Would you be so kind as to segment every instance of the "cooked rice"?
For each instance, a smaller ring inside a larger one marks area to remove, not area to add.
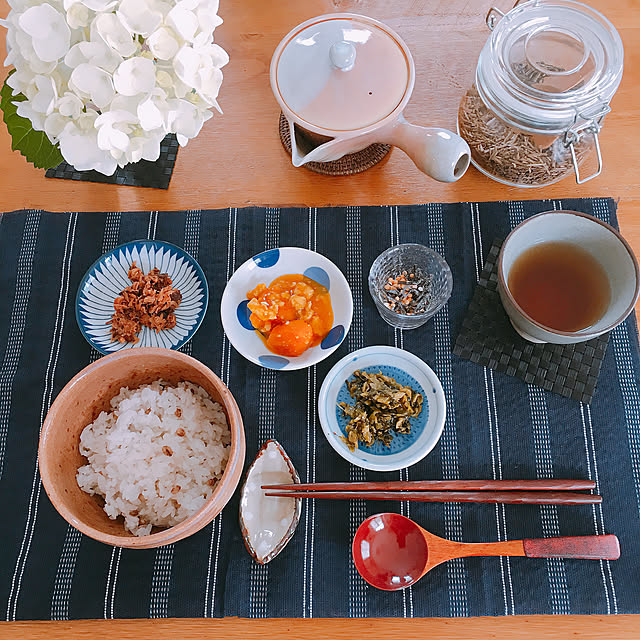
[[[172,388],[159,381],[134,390],[124,387],[111,401],[112,412],[102,412],[94,422],[85,427],[80,438],[80,452],[90,462],[78,470],[77,479],[80,488],[88,493],[102,496],[105,501],[104,510],[111,519],[123,516],[126,529],[138,536],[150,534],[152,526],[168,527],[178,524],[199,510],[212,494],[223,473],[229,457],[231,437],[226,417],[220,405],[212,401],[204,389],[186,381]]]

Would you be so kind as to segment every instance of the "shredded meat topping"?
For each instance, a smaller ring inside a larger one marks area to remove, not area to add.
[[[145,275],[134,260],[128,272],[128,276],[132,284],[125,288],[114,301],[114,312],[110,320],[112,341],[137,343],[140,339],[136,336],[144,325],[157,332],[176,327],[176,320],[175,311],[180,304],[182,297],[180,291],[172,286],[172,281],[167,273],[161,273],[157,267]]]

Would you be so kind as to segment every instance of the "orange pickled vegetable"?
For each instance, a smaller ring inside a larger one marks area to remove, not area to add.
[[[276,326],[270,333],[266,343],[270,350],[274,352],[285,356],[296,357],[302,354],[310,345],[313,338],[313,331],[311,327],[308,323],[301,320],[292,320],[292,321]]]
[[[313,280],[300,274],[287,274],[277,278],[267,287],[263,282],[247,293],[249,301],[248,308],[251,312],[250,320],[253,326],[260,334],[271,351],[280,355],[295,357],[301,355],[306,349],[318,345],[328,334],[333,324],[333,314],[330,295],[326,288]]]

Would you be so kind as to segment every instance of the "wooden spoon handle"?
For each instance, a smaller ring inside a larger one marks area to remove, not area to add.
[[[615,535],[559,537],[542,539],[523,539],[524,552],[527,557],[555,557],[616,560],[620,555],[619,541]]]

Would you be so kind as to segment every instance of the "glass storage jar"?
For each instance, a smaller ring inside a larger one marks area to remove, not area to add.
[[[550,185],[574,171],[578,185],[601,173],[602,159],[598,138],[604,117],[610,110],[609,104],[620,83],[623,67],[623,46],[617,30],[602,14],[581,3],[570,0],[532,0],[515,6],[507,15],[492,7],[485,20],[492,32],[479,56],[474,83],[462,100],[458,114],[458,131],[471,147],[471,161],[481,172],[502,183],[522,187]],[[587,177],[580,175],[579,166],[595,150],[597,157],[597,170]]]

